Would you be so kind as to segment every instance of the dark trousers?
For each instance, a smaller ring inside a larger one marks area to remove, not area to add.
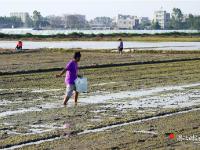
[[[22,46],[16,46],[17,51],[18,50],[22,50]]]

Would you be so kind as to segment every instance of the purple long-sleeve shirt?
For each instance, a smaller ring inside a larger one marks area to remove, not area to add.
[[[76,80],[78,72],[78,65],[76,61],[73,60],[69,61],[66,65],[66,70],[67,70],[65,79],[65,83],[71,85],[76,83],[74,81]]]

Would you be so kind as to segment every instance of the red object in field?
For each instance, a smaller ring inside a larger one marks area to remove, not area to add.
[[[18,41],[17,45],[18,47],[22,47],[23,43],[22,45],[22,41]]]
[[[170,135],[169,133],[169,138],[172,139],[176,138],[175,137],[175,136],[172,132]]]

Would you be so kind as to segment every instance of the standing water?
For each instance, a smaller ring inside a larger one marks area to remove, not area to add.
[[[62,48],[69,49],[73,48],[90,49],[98,50],[99,49],[116,49],[119,43],[120,42],[110,41],[100,41],[102,42],[94,41],[63,41],[43,42],[37,42],[27,41],[23,41],[23,48],[26,49],[31,49],[50,48]],[[145,50],[200,50],[200,42],[124,42],[124,47],[125,49],[132,48],[130,49]],[[14,49],[16,46],[17,41],[0,41],[0,48],[9,49]]]

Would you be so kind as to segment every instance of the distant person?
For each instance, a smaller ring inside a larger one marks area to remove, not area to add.
[[[76,78],[77,80],[78,74],[78,62],[79,62],[81,57],[81,53],[79,52],[75,52],[74,55],[73,59],[69,61],[66,65],[66,66],[60,74],[56,75],[56,77],[61,77],[65,72],[66,74],[65,80],[66,88],[66,93],[64,99],[63,104],[66,105],[68,101],[71,97],[73,94],[74,91],[75,93],[74,98],[75,104],[77,104],[78,96],[78,92],[76,91],[75,82]]]
[[[16,48],[16,50],[22,50],[22,45],[23,47],[22,41],[18,41]]]
[[[122,54],[123,48],[123,42],[121,38],[117,39],[121,42],[120,43],[118,47],[118,50],[120,54]]]

